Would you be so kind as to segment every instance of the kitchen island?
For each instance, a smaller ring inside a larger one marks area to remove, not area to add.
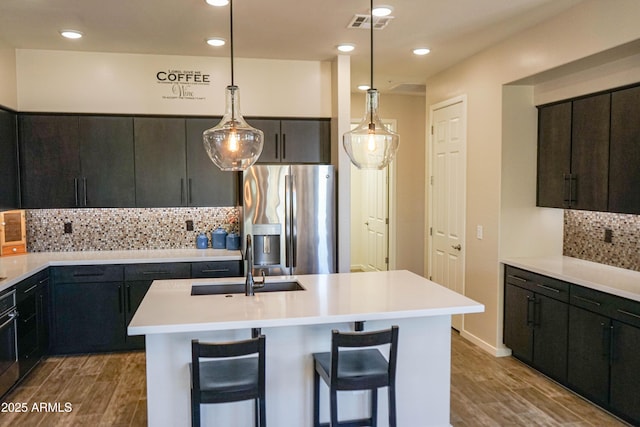
[[[298,427],[312,425],[312,353],[330,350],[331,329],[353,330],[355,322],[364,322],[364,330],[376,330],[396,325],[400,326],[397,377],[398,426],[449,426],[450,372],[450,335],[451,315],[482,312],[485,306],[407,271],[305,275],[284,278],[267,277],[267,281],[296,280],[305,290],[259,293],[249,297],[243,294],[191,295],[192,286],[228,283],[230,279],[199,279],[154,281],[128,328],[129,335],[145,335],[146,350],[148,422],[151,427],[186,425],[190,422],[190,388],[189,367],[192,338],[208,341],[229,341],[249,338],[253,328],[259,328],[266,337],[267,369],[266,409],[268,424],[280,427]],[[222,425],[230,427],[252,425],[253,407],[251,401],[223,405],[204,405],[202,411],[202,425]],[[365,391],[339,394],[340,419],[361,417],[368,413],[368,395]],[[328,418],[328,390],[321,386],[321,421]],[[387,400],[382,393],[379,400],[380,426],[386,426]]]

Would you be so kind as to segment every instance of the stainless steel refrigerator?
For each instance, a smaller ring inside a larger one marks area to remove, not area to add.
[[[335,173],[332,165],[254,165],[243,173],[243,232],[253,236],[253,260],[254,274],[283,275],[325,273],[332,273],[336,271],[336,216]]]

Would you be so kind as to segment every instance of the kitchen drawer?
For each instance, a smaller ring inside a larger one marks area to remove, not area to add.
[[[611,317],[612,312],[615,305],[615,296],[577,285],[571,285],[571,294],[570,301],[571,305],[577,306],[593,312],[599,314]]]
[[[191,267],[190,263],[148,263],[144,264],[134,264],[125,266],[125,281],[150,280],[175,279],[190,278],[191,271]]]
[[[55,283],[81,283],[104,282],[115,282],[122,281],[124,276],[124,270],[122,265],[87,265],[89,266],[52,267],[51,274],[52,281]]]
[[[18,283],[15,288],[16,290],[16,302],[19,303],[34,294],[39,286],[44,284],[48,281],[49,273],[47,269],[46,269]]]
[[[611,317],[615,319],[633,326],[640,328],[640,302],[618,297],[615,297],[615,304],[612,308],[612,312]]]
[[[211,262],[197,262],[191,264],[191,278],[204,278],[227,277],[241,276],[242,261],[213,261]]]
[[[569,292],[570,284],[562,281],[507,265],[505,273],[506,282],[513,285],[538,293],[563,302],[568,302],[569,298]]]

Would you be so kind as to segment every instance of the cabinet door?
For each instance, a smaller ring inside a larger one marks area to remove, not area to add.
[[[125,322],[127,328],[152,283],[150,279],[149,281],[133,281],[125,283],[125,311],[126,315]],[[143,336],[129,336],[125,331],[125,337],[126,347],[129,349],[144,349],[145,337]]]
[[[17,123],[16,114],[5,110],[0,109],[0,182],[2,182],[2,190],[0,193],[0,210],[11,210],[20,207],[18,188],[18,156],[17,133]]]
[[[185,120],[178,118],[153,118],[147,117],[141,118],[135,117],[134,122],[135,148],[135,171],[136,205],[140,207],[169,207],[186,205],[186,161],[185,138]]]
[[[238,192],[238,174],[233,172],[223,172],[212,162],[204,148],[202,132],[218,123],[219,117],[210,119],[186,119],[187,145],[187,205],[192,206],[221,207],[235,206]]]
[[[569,321],[568,352],[570,356],[568,362],[567,382],[570,387],[591,400],[602,405],[607,405],[609,389],[609,360],[611,331],[610,319],[575,306],[569,306]]]
[[[282,159],[282,153],[280,129],[280,120],[272,119],[250,119],[246,121],[252,126],[264,132],[264,143],[263,150],[257,162],[258,163],[279,163]]]
[[[640,424],[640,356],[640,328],[634,327],[618,321],[613,321],[612,351],[610,404],[614,411],[621,414],[635,425]]]
[[[612,93],[611,118],[610,161],[609,170],[609,211],[636,214],[640,214],[640,192],[636,190],[640,187],[640,119],[640,86],[615,92]]]
[[[133,138],[133,117],[83,116],[79,118],[80,154],[82,174],[81,197],[81,205],[91,207],[135,207],[134,147]]]
[[[572,124],[571,159],[571,209],[607,211],[608,193],[609,145],[610,102],[611,97],[609,93],[580,99],[573,102]]]
[[[513,285],[505,284],[504,317],[504,344],[512,350],[513,355],[527,362],[532,362],[533,358],[533,349],[534,297],[534,293]]]
[[[546,207],[568,207],[569,199],[568,175],[570,171],[571,161],[571,102],[562,103],[539,108],[538,137],[537,201],[537,206]]]
[[[53,287],[53,321],[55,337],[54,353],[80,353],[108,351],[124,347],[124,331],[123,282],[90,282],[88,283],[55,283]]]
[[[561,382],[565,382],[567,370],[568,304],[539,294],[535,294],[535,303],[536,317],[534,330],[533,363],[543,373]]]
[[[22,115],[20,119],[20,163],[22,206],[26,208],[65,208],[79,206],[79,185],[78,178],[80,174],[78,116],[34,115]]]
[[[281,120],[282,157],[282,161],[288,163],[328,163],[330,160],[330,122],[325,120]]]

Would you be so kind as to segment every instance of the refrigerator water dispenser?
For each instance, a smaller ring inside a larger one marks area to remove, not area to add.
[[[255,266],[263,266],[276,265],[280,264],[280,252],[281,230],[281,224],[253,224],[253,262]]]

